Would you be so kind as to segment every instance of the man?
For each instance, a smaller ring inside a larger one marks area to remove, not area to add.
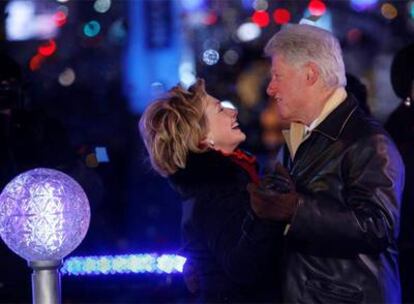
[[[399,153],[390,138],[380,125],[362,111],[353,96],[347,94],[344,88],[346,84],[345,71],[339,43],[329,32],[309,25],[293,25],[279,31],[267,44],[264,52],[272,58],[271,79],[266,92],[274,101],[281,117],[292,123],[286,138],[290,156],[289,167],[291,176],[281,165],[276,168],[276,179],[266,178],[259,187],[249,185],[252,208],[259,217],[287,222],[286,240],[284,301],[291,303],[400,303],[400,289],[397,262],[396,238],[398,234],[400,202],[404,179],[404,169]]]

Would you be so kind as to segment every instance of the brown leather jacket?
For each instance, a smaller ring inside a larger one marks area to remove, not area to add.
[[[396,240],[398,234],[400,201],[404,182],[404,167],[400,156],[392,140],[379,124],[360,110],[355,99],[350,96],[323,121],[300,146],[293,161],[287,164],[300,194],[300,204],[287,234],[286,267],[284,298],[287,303],[400,303],[400,294]]]

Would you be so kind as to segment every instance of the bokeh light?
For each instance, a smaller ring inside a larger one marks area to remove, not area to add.
[[[326,7],[325,3],[319,0],[313,0],[309,3],[308,8],[308,9],[311,15],[316,16],[322,16],[326,11]]]
[[[35,71],[39,69],[40,69],[41,65],[43,62],[45,58],[44,56],[40,54],[35,54],[31,59],[29,65],[29,67],[31,71]]]
[[[260,28],[256,23],[248,22],[249,23],[244,23],[238,28],[237,32],[237,36],[240,41],[245,42],[251,41],[259,37],[261,33],[261,29]]]
[[[76,76],[74,70],[71,68],[66,68],[59,76],[58,81],[61,85],[67,87],[73,84],[76,78]]]
[[[373,8],[376,4],[377,4],[378,0],[351,0],[351,6],[354,10],[359,11],[361,11]]]
[[[414,20],[414,1],[410,1],[410,3],[408,5],[409,13],[412,19],[413,18]]]
[[[202,20],[202,24],[210,26],[211,25],[213,25],[217,23],[218,19],[217,13],[213,11],[211,11],[206,14],[204,14],[204,16]]]
[[[256,0],[253,2],[253,6],[254,10],[259,11],[266,11],[268,9],[268,5],[269,6],[267,1],[265,0]]]
[[[96,0],[94,3],[93,8],[94,6],[94,10],[100,13],[105,13],[110,9],[111,5],[111,0]]]
[[[216,64],[219,60],[220,57],[218,52],[217,51],[212,49],[208,49],[203,52],[203,56],[202,59],[204,63],[208,65],[212,65]]]
[[[391,20],[397,17],[398,13],[398,12],[395,6],[390,3],[383,3],[381,7],[381,14],[387,19]]]
[[[291,16],[290,11],[284,8],[279,8],[275,10],[273,14],[273,18],[276,24],[284,24],[288,23],[291,19]]]
[[[181,84],[186,88],[187,88],[196,82],[196,76],[195,67],[193,63],[189,60],[188,61],[184,61],[180,64],[179,69],[179,76]]]
[[[239,58],[239,54],[234,50],[230,49],[225,52],[223,56],[223,60],[226,64],[231,65],[232,65],[236,64]]]
[[[99,33],[101,29],[100,23],[98,21],[92,20],[84,25],[83,30],[84,34],[88,37],[94,37],[99,34]]]
[[[362,37],[362,31],[360,29],[356,28],[352,28],[347,32],[346,36],[349,43],[354,44],[360,41]]]
[[[266,27],[269,25],[270,19],[269,14],[265,11],[255,11],[252,16],[252,21],[255,23],[260,27]]]
[[[38,47],[38,53],[46,57],[50,56],[54,54],[57,48],[56,42],[53,40],[49,40],[48,42],[43,44]]]
[[[67,17],[65,13],[64,12],[59,10],[53,15],[53,19],[56,26],[59,27],[63,26],[67,21]]]

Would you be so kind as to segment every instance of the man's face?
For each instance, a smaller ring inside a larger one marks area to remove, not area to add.
[[[267,93],[271,98],[271,99],[276,105],[278,113],[283,120],[299,122],[301,122],[302,113],[303,113],[306,100],[306,94],[304,91],[306,88],[306,73],[304,68],[298,68],[286,62],[282,55],[275,55],[272,57],[271,76],[271,80],[267,88]]]

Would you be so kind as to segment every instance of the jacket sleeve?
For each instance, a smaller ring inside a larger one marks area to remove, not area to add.
[[[275,274],[279,255],[277,251],[283,247],[281,242],[284,225],[259,219],[241,203],[244,201],[242,195],[246,195],[244,188],[239,194],[223,195],[212,195],[210,201],[204,204],[208,209],[204,210],[203,229],[208,244],[208,248],[215,257],[228,276],[235,282],[242,285],[260,284],[263,279]],[[238,205],[234,206],[235,200]]]
[[[306,250],[317,252],[327,252],[327,247],[332,252],[345,255],[362,253],[371,254],[376,254],[381,252],[396,239],[399,227],[399,209],[404,180],[404,168],[400,156],[393,143],[384,135],[376,135],[359,141],[350,147],[341,162],[343,188],[337,191],[342,191],[343,202],[338,200],[328,193],[333,190],[319,187],[317,192],[300,194],[300,204],[294,217],[288,234],[288,238]]]

